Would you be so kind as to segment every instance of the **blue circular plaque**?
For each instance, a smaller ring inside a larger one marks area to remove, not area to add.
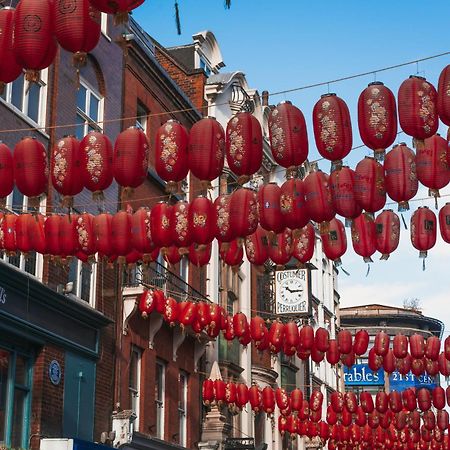
[[[56,360],[52,360],[49,365],[49,376],[50,380],[53,385],[59,385],[59,384],[61,380],[61,374],[62,376],[60,364]]]

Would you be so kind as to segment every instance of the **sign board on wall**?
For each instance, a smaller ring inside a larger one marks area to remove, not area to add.
[[[396,371],[389,376],[389,380],[390,390],[403,391],[409,388],[413,387],[418,389],[423,388],[433,389],[438,386],[438,377],[433,377],[427,374],[416,376],[410,372],[405,375],[403,375]]]
[[[307,269],[292,269],[290,270],[281,270],[275,272],[275,288],[276,310],[276,314],[309,314],[309,294],[308,271]]]
[[[377,371],[373,371],[369,368],[368,364],[355,364],[350,368],[344,365],[344,382],[346,386],[380,386],[384,385],[384,372],[382,368]]]

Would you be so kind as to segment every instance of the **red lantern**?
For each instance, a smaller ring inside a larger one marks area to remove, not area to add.
[[[248,389],[246,385],[242,383],[238,383],[236,387],[236,403],[237,407],[241,409],[247,405],[249,398],[249,394]]]
[[[46,246],[45,253],[54,256],[61,255],[60,225],[63,217],[59,215],[52,215],[46,218],[44,226],[45,238]]]
[[[425,78],[417,76],[411,76],[401,84],[398,93],[398,109],[400,125],[403,131],[417,140],[421,141],[434,135],[438,128],[438,117],[436,109],[437,92],[433,85],[427,82]]]
[[[2,142],[0,142],[0,199],[5,198],[13,191],[14,187],[14,169],[13,156],[9,147]],[[0,9],[0,29],[4,30],[1,23],[2,17],[2,13],[3,9]],[[0,34],[0,55],[1,53],[1,36]],[[0,69],[1,72],[1,66]],[[1,83],[1,77],[0,80]]]
[[[293,230],[300,229],[307,225],[309,218],[306,211],[305,204],[305,197],[303,181],[297,178],[291,178],[285,181],[281,187],[280,204],[280,208],[285,226]]]
[[[446,243],[450,243],[450,203],[448,202],[440,209],[439,214],[439,223],[440,233],[442,238]]]
[[[132,250],[131,245],[131,214],[125,211],[120,211],[113,215],[111,223],[111,240],[112,250],[115,255],[121,256],[125,256]]]
[[[214,381],[210,379],[207,379],[203,381],[202,390],[203,405],[209,406],[214,400]]]
[[[438,361],[439,371],[443,376],[448,377],[450,376],[450,361],[446,359],[445,355],[446,354],[442,352],[439,356]]]
[[[339,331],[337,338],[339,347],[339,351],[343,354],[347,354],[351,353],[352,349],[352,336],[350,331],[344,329]]]
[[[328,259],[334,261],[335,265],[339,266],[341,262],[340,258],[345,254],[347,247],[347,240],[344,226],[342,222],[338,219],[334,218],[329,223],[327,232],[322,232],[321,236],[322,240],[322,247],[323,251]]]
[[[98,253],[99,251],[100,256],[110,256],[113,254],[112,247],[112,215],[105,213],[104,213],[94,216],[94,233],[96,238]]]
[[[364,144],[375,152],[375,159],[383,159],[384,150],[393,144],[397,135],[397,123],[396,104],[394,95],[390,89],[385,86],[382,82],[372,82],[360,95],[358,101],[358,125],[361,138]]]
[[[449,414],[446,410],[440,409],[441,410],[437,411],[437,416],[436,420],[438,428],[442,431],[448,430],[447,429],[449,425]]]
[[[328,350],[329,346],[329,342],[330,338],[328,330],[322,327],[319,327],[315,332],[314,344],[317,349],[322,352],[326,352]]]
[[[269,330],[269,343],[270,349],[272,353],[276,354],[280,352],[282,347],[284,338],[285,328],[284,324],[277,320],[272,323]]]
[[[147,177],[149,149],[147,138],[144,132],[136,127],[129,127],[118,135],[116,139],[114,148],[113,169],[114,177],[118,184],[127,190],[136,188],[142,184]]]
[[[238,176],[241,184],[248,181],[251,175],[255,174],[261,168],[263,151],[262,130],[259,122],[250,112],[240,112],[230,119],[227,125],[226,134],[226,155],[228,166],[232,172]]]
[[[425,370],[428,375],[433,376],[439,374],[439,368],[438,357],[436,360],[426,359],[425,360]]]
[[[207,117],[197,122],[192,126],[189,137],[188,156],[188,165],[193,175],[203,182],[209,182],[219,177],[222,172],[224,165],[225,135],[223,128],[215,118]]]
[[[203,196],[197,197],[191,202],[188,215],[189,233],[193,242],[200,245],[204,245],[212,242],[214,235],[214,207],[211,201],[207,198]]]
[[[66,258],[74,255],[79,250],[78,235],[76,227],[77,223],[78,216],[73,214],[62,215],[61,219],[59,232],[60,246],[60,257]]]
[[[163,315],[164,320],[172,327],[177,323],[179,311],[178,307],[178,303],[175,299],[171,297],[167,297],[165,303],[165,307]]]
[[[311,394],[310,399],[309,406],[311,411],[317,411],[321,410],[323,401],[323,394],[320,390],[316,389],[314,389]]]
[[[284,232],[277,235],[270,241],[269,246],[269,257],[276,265],[283,266],[288,263],[292,255],[293,247],[292,233],[290,229],[285,229]]]
[[[300,389],[296,388],[291,391],[290,396],[290,405],[293,411],[299,412],[301,410],[303,403],[303,393]]]
[[[15,146],[13,154],[14,173],[15,183],[19,191],[24,195],[31,197],[38,197],[46,191],[48,174],[47,157],[45,147],[35,138],[25,137]]]
[[[211,256],[212,245],[210,243],[206,245],[202,245],[198,246],[197,244],[190,244],[188,256],[189,260],[194,266],[201,267],[209,263]]]
[[[302,165],[308,156],[308,141],[306,123],[302,112],[290,102],[286,101],[279,104],[270,112],[268,125],[269,129],[269,136],[272,154],[276,162],[284,168],[293,168]]]
[[[448,126],[450,126],[450,65],[447,65],[442,71],[440,75],[439,80],[437,94],[437,110],[440,118],[442,122]]]
[[[328,405],[327,409],[326,418],[326,422],[330,425],[334,425],[337,423],[338,419],[338,417],[336,413],[333,409],[331,405]]]
[[[331,406],[334,411],[334,412],[338,414],[343,412],[344,406],[344,397],[342,393],[340,392],[335,391],[330,394],[330,402]]]
[[[329,178],[326,174],[319,170],[311,173],[304,179],[306,206],[310,218],[318,223],[330,221],[334,217],[335,213],[331,197],[331,193],[329,185]]]
[[[297,323],[293,321],[290,321],[285,324],[284,329],[284,353],[288,356],[293,356],[295,353],[300,340],[298,327]]]
[[[355,171],[346,166],[344,166],[335,170],[330,174],[329,181],[333,206],[337,214],[338,214],[348,219],[352,219],[358,217],[362,211],[362,207],[357,202],[355,196],[355,191],[354,187],[355,181]]]
[[[325,356],[325,352],[320,351],[315,345],[314,345],[310,353],[311,359],[317,364],[321,363],[324,360]]]
[[[338,343],[335,339],[330,339],[329,343],[329,347],[326,353],[326,358],[329,364],[333,366],[335,366],[340,360],[341,355],[339,350]]]
[[[375,221],[376,237],[376,248],[382,255],[380,259],[387,260],[392,252],[394,252],[398,247],[400,235],[400,221],[398,216],[391,210],[385,210],[377,216]]]
[[[431,407],[431,395],[429,390],[425,388],[422,388],[417,391],[417,400],[418,406],[421,411],[428,411]]]
[[[150,232],[154,245],[158,247],[168,247],[172,245],[173,241],[173,227],[172,223],[174,222],[174,212],[173,207],[166,202],[161,201],[152,207],[150,217]]]
[[[44,225],[46,218],[46,216],[39,214],[34,215],[35,223],[33,227],[29,227],[30,237],[32,244],[33,250],[37,252],[42,254],[46,253],[46,245]]]
[[[26,254],[26,253],[30,252],[33,248],[32,244],[31,235],[29,231],[35,224],[35,220],[31,214],[24,213],[18,215],[15,221],[15,226],[16,250]]]
[[[260,187],[258,193],[258,208],[260,225],[266,230],[276,233],[282,232],[285,228],[284,217],[281,211],[280,205],[281,191],[280,187],[275,183],[268,183]]]
[[[445,408],[446,404],[446,400],[445,391],[441,386],[436,386],[432,391],[432,398],[433,404],[436,409],[441,410]]]
[[[178,304],[178,315],[179,313],[178,319],[182,327],[185,327],[193,324],[193,323],[197,318],[197,305],[190,301],[183,301]]]
[[[410,354],[407,354],[405,358],[400,358],[396,360],[396,362],[397,370],[403,375],[404,375],[408,374],[411,368],[412,359]]]
[[[223,307],[215,303],[210,303],[209,306],[209,312],[210,318],[211,320],[209,325],[210,329],[216,329],[219,331],[225,328],[225,313]]]
[[[53,61],[55,57],[57,49],[57,45],[54,36],[54,15],[52,9],[53,2],[49,0],[21,0],[17,7],[14,19],[14,37],[13,44],[14,54],[17,62],[27,70],[26,76],[27,80],[37,82],[39,81],[39,71],[48,67]]]
[[[273,414],[275,407],[275,396],[274,392],[272,388],[268,386],[266,386],[262,391],[262,399],[263,409],[266,414]]]
[[[349,154],[352,147],[352,134],[350,114],[347,106],[345,102],[335,94],[323,94],[321,98],[315,105],[313,109],[313,122],[315,139],[317,148],[321,156],[331,161],[335,162],[343,159]]]
[[[247,318],[245,314],[241,312],[236,314],[233,317],[233,326],[235,334],[236,337],[240,337],[247,333],[249,330],[249,326]]]
[[[182,253],[186,253],[188,248],[191,243],[191,237],[189,231],[189,210],[190,206],[188,202],[181,200],[171,207],[172,213],[168,212],[168,217],[170,217],[170,226],[171,240],[174,245],[182,249]],[[167,237],[167,241],[169,240]]]
[[[208,303],[204,302],[199,302],[197,303],[196,314],[196,318],[202,330],[208,327],[211,321],[210,310],[210,306]]]
[[[309,262],[313,256],[315,247],[315,231],[314,226],[309,222],[305,227],[300,230],[297,230],[297,235],[294,239],[293,246],[293,255],[300,263],[305,264]]]
[[[350,391],[351,392],[346,392],[344,395],[344,404],[346,409],[351,413],[356,413],[358,403],[357,400],[356,395],[355,393]]]
[[[441,343],[440,339],[436,336],[429,336],[426,341],[425,352],[425,356],[429,359],[437,361],[440,351]]]
[[[399,413],[403,408],[401,393],[397,391],[393,391],[389,393],[389,407],[391,411],[395,413]]]
[[[230,232],[233,237],[243,238],[255,232],[258,225],[258,206],[256,193],[252,189],[246,188],[240,188],[231,195],[229,210]]]
[[[398,358],[405,358],[408,352],[408,337],[404,335],[400,334],[397,334],[393,339],[393,352],[395,357]]]
[[[387,154],[384,162],[385,180],[385,185],[387,193],[392,200],[398,202],[398,211],[404,211],[409,210],[409,202],[416,194],[418,190],[418,183],[416,167],[416,157],[413,151],[405,145],[405,142],[397,145]]]
[[[237,388],[236,384],[232,382],[228,382],[227,384],[226,382],[225,393],[225,400],[229,407],[229,408],[235,405],[237,392],[236,393],[236,388]]]
[[[374,219],[369,214],[364,213],[352,221],[351,234],[354,251],[359,255],[362,256],[365,262],[372,262],[371,256],[376,252],[376,231]]]
[[[387,354],[383,357],[383,367],[385,371],[385,372],[389,373],[389,374],[394,372],[396,368],[396,361],[392,350],[390,349]]]
[[[446,336],[448,337],[444,340],[444,350],[445,358],[448,360],[450,360],[450,336]]]
[[[250,325],[250,332],[252,340],[254,341],[257,346],[261,341],[263,341],[266,335],[268,335],[268,330],[266,326],[265,321],[262,317],[258,316],[255,316],[251,318]]]
[[[188,174],[188,154],[187,150],[188,144],[188,133],[185,127],[175,120],[171,119],[159,127],[156,133],[155,144],[155,169],[157,173],[167,184],[166,190],[174,193],[177,189],[177,183],[185,179]]]
[[[223,262],[227,265],[233,267],[236,271],[242,263],[243,255],[243,250],[242,246],[238,245],[237,240],[233,240],[230,244],[226,244],[225,246],[220,248],[220,256]]]
[[[214,237],[222,242],[230,242],[234,238],[233,231],[231,225],[230,209],[231,195],[224,194],[217,197],[214,202],[215,216],[215,220],[213,225],[214,229]]]
[[[358,356],[364,355],[366,352],[368,347],[369,339],[369,335],[367,331],[365,330],[360,330],[356,332],[353,345],[353,349],[354,353]]]
[[[342,355],[341,359],[343,364],[349,368],[350,368],[355,364],[356,360],[356,356],[353,351],[345,355]]]
[[[275,397],[276,403],[281,412],[282,411],[283,411],[290,407],[289,398],[289,396],[285,389],[280,387],[275,390]]]
[[[354,184],[355,198],[360,207],[364,209],[367,212],[374,213],[382,209],[386,202],[386,195],[383,166],[373,158],[369,157],[366,157],[358,163],[355,170],[355,182]]]
[[[245,249],[247,258],[250,263],[258,266],[262,266],[266,262],[269,257],[269,244],[267,236],[265,232],[259,225],[257,229],[252,235],[245,237]]]
[[[411,362],[411,372],[418,377],[423,374],[425,370],[425,366],[424,361],[421,357],[421,359],[417,359],[413,358],[413,359]]]
[[[139,298],[138,306],[141,313],[141,316],[145,319],[152,313],[155,308],[155,303],[154,292],[155,291],[146,289],[142,293]]]
[[[131,217],[131,240],[132,246],[135,250],[144,254],[151,253],[155,248],[155,246],[152,239],[150,221],[151,223],[151,212],[148,208],[142,207],[137,210]]]
[[[375,336],[374,345],[374,350],[376,354],[380,356],[384,356],[388,353],[389,349],[390,339],[389,335],[383,331],[379,331]]]
[[[226,384],[223,380],[219,379],[215,379],[217,380],[214,380],[214,395],[215,399],[219,406],[220,406],[225,402],[225,398]]]
[[[372,413],[374,410],[374,405],[373,401],[372,396],[369,392],[365,391],[364,391],[360,393],[360,401],[361,407],[365,413]]]
[[[94,216],[88,213],[84,213],[79,215],[76,221],[76,230],[79,250],[85,254],[89,256],[96,254],[97,248],[95,235],[94,228]]]
[[[229,315],[228,315],[225,320],[225,328],[223,328],[223,334],[224,338],[228,341],[232,341],[235,337],[233,321],[233,316]]]
[[[91,3],[99,10],[108,14],[123,15],[126,17],[127,13],[130,12],[142,4],[144,0],[90,0]]]
[[[382,367],[383,357],[379,355],[375,352],[375,347],[371,348],[368,354],[368,362],[369,368],[373,371],[377,371]]]
[[[93,50],[97,45],[99,41],[101,32],[101,17],[100,12],[93,7],[88,0],[83,0],[74,3],[58,2],[53,2],[53,9],[55,17],[55,36],[61,47],[70,52],[74,53],[74,63],[83,64],[86,62],[87,54]]]
[[[22,72],[22,68],[16,60],[13,48],[13,40],[15,16],[15,9],[11,7],[5,7],[0,10],[0,28],[2,32],[0,39],[0,60],[6,62],[0,66],[0,92],[1,90],[3,93],[4,85],[13,81],[20,76]]]
[[[425,206],[423,207],[419,207],[413,214],[411,218],[411,241],[413,245],[420,253],[420,258],[426,258],[428,250],[434,246],[436,242],[437,227],[435,213]]]
[[[260,412],[262,408],[262,394],[261,390],[258,385],[252,385],[249,389],[248,391],[249,401],[250,404],[252,409],[255,413],[256,414]]]
[[[447,141],[438,135],[435,135],[425,140],[424,144],[417,148],[416,163],[417,176],[419,181],[425,186],[429,188],[429,195],[436,198],[439,197],[439,190],[447,185],[450,180],[450,173],[447,161]]]

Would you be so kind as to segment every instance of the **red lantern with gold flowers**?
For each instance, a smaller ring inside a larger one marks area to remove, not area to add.
[[[292,233],[290,229],[286,228],[282,233],[280,233],[270,240],[269,245],[269,256],[273,263],[279,266],[283,266],[288,263],[291,258],[293,250],[293,244]]]
[[[427,81],[424,77],[416,76],[411,76],[401,84],[398,93],[398,109],[400,125],[404,132],[415,139],[420,142],[430,137],[435,134],[438,128],[437,99],[437,92],[433,85]]]
[[[384,150],[392,145],[395,140],[397,133],[397,120],[395,96],[390,89],[385,86],[382,82],[372,82],[360,95],[358,101],[358,126],[362,141],[368,147],[374,151],[376,160],[383,159]]]
[[[14,171],[13,156],[11,151],[9,147],[0,141],[0,199],[4,199],[13,191],[14,185]],[[1,26],[1,21],[0,24],[0,29],[4,29]],[[0,11],[0,22],[1,20],[1,10]],[[1,46],[0,48],[0,54],[1,52]],[[1,35],[0,40],[1,42]]]
[[[136,211],[133,214],[131,218],[131,233],[132,247],[139,252],[146,254],[151,253],[155,249],[155,245],[152,239],[150,222],[151,220],[151,210],[145,207],[141,207]]]
[[[191,173],[200,180],[204,182],[209,182],[217,178],[222,172],[224,165],[225,139],[225,134],[223,128],[215,118],[207,117],[195,123],[192,127],[190,131],[188,149],[188,163]]]
[[[309,220],[305,205],[305,195],[303,181],[297,178],[291,178],[285,181],[281,187],[280,204],[280,209],[285,226],[292,230],[296,230],[305,227]]]
[[[374,409],[374,405],[373,401],[372,396],[369,392],[365,391],[364,391],[360,393],[360,403],[361,407],[365,413],[372,413]]]
[[[450,202],[448,202],[440,209],[439,214],[439,223],[440,233],[442,238],[446,243],[450,243]]]
[[[305,227],[301,229],[296,232],[297,236],[294,238],[293,245],[293,250],[292,254],[300,263],[305,264],[309,262],[313,256],[315,247],[315,231],[314,226],[309,222]]]
[[[247,188],[239,188],[231,196],[229,209],[230,232],[233,237],[240,238],[244,238],[255,232],[258,226],[258,206],[257,195],[254,190]]]
[[[265,231],[259,226],[253,234],[245,238],[245,246],[246,256],[249,262],[254,265],[258,266],[262,266],[266,262],[269,257],[269,243],[267,235]]]
[[[329,184],[329,176],[323,172],[319,170],[318,171],[312,172],[304,179],[306,206],[309,217],[317,223],[328,222],[335,216],[335,212],[332,201],[331,192]]]
[[[418,406],[421,411],[428,411],[431,407],[431,395],[429,390],[425,388],[422,388],[417,391],[417,400]]]
[[[228,244],[224,247],[220,249],[220,256],[223,262],[227,265],[237,270],[242,263],[243,255],[243,247],[238,244],[237,240],[233,240],[232,242]]]
[[[341,262],[340,258],[344,255],[347,249],[347,239],[344,226],[342,222],[338,219],[334,218],[329,222],[328,230],[322,230],[321,236],[322,240],[322,247],[323,251],[327,258],[334,262],[336,266],[340,266]]]
[[[154,290],[145,289],[139,298],[138,306],[139,310],[141,313],[142,318],[146,319],[153,311],[155,308]]]
[[[175,299],[171,297],[167,297],[165,301],[165,306],[163,316],[164,320],[172,327],[177,323],[178,319],[179,310],[178,307],[178,303]]]
[[[321,410],[323,401],[323,394],[320,390],[316,389],[314,389],[310,397],[309,406],[311,411],[317,411]]]
[[[202,394],[203,404],[207,406],[209,406],[214,400],[214,381],[210,379],[207,379],[203,381],[202,388]]]
[[[342,393],[340,392],[335,391],[331,393],[330,398],[330,403],[332,408],[334,412],[338,414],[343,412],[344,406],[344,397]]]
[[[299,332],[297,323],[293,321],[288,321],[284,327],[284,343],[283,347],[284,349],[284,353],[288,356],[293,356],[295,353],[300,340],[299,336]]]
[[[298,388],[294,388],[290,393],[290,404],[292,411],[294,411],[298,412],[301,410],[303,402],[303,392]]]
[[[352,134],[350,114],[347,106],[345,102],[335,94],[323,94],[321,98],[315,105],[313,109],[313,123],[315,139],[317,148],[321,156],[333,162],[339,162],[349,154],[352,147]]]
[[[194,265],[198,267],[202,267],[210,262],[212,246],[210,242],[209,244],[203,245],[191,244],[188,255],[189,261]]]
[[[352,219],[357,217],[362,213],[362,208],[356,201],[354,188],[355,178],[355,171],[346,166],[343,166],[332,171],[329,178],[329,182],[333,206],[337,214],[341,215],[347,219]]]
[[[442,410],[437,411],[437,415],[436,420],[437,418],[437,424],[438,428],[442,431],[444,431],[448,428],[449,424],[449,414],[446,410],[440,409]]]
[[[24,195],[31,197],[36,197],[41,195],[46,191],[47,185],[48,170],[46,150],[43,144],[39,142],[36,138],[26,137],[16,144],[13,154],[14,173],[15,183],[19,191]]]
[[[197,303],[196,316],[200,326],[203,329],[207,328],[210,324],[211,323],[210,308],[208,303],[201,301]]]
[[[54,35],[54,15],[52,10],[53,2],[50,0],[21,0],[17,7],[14,19],[14,34],[13,47],[16,60],[22,67],[26,69],[26,79],[35,82],[39,81],[39,71],[51,65],[57,53],[57,45]]]
[[[283,323],[277,320],[271,324],[269,331],[269,335],[270,349],[272,353],[276,354],[280,352],[283,344],[285,329],[285,327]]]
[[[268,333],[268,330],[266,326],[265,321],[262,317],[258,316],[254,316],[251,318],[250,325],[250,332],[252,340],[257,344],[263,340]]]
[[[395,371],[396,367],[396,361],[392,350],[390,348],[388,352],[383,358],[383,367],[385,372],[389,374],[390,374]]]
[[[217,379],[215,380],[214,381],[214,396],[215,400],[219,406],[222,406],[225,400],[226,383],[221,379]]]
[[[434,246],[436,242],[437,227],[435,213],[425,206],[423,207],[419,207],[413,214],[411,218],[411,241],[413,245],[420,253],[420,258],[426,258],[428,250]]]
[[[439,371],[443,376],[448,377],[450,376],[450,361],[446,359],[445,354],[444,352],[441,352],[439,356],[438,361]]]
[[[13,81],[21,75],[22,71],[22,67],[16,60],[13,48],[15,13],[15,9],[11,7],[5,7],[0,9],[0,28],[2,31],[0,38],[0,60],[6,62],[0,66],[0,91],[3,93],[4,85]]]
[[[450,171],[447,162],[447,141],[437,134],[424,140],[424,144],[417,149],[416,162],[416,167],[418,180],[425,186],[429,188],[429,195],[435,197],[439,197],[439,190],[447,185],[450,180]]]
[[[405,143],[400,143],[392,148],[387,154],[384,162],[385,180],[385,185],[387,193],[391,199],[398,202],[398,211],[405,211],[409,209],[409,200],[415,196],[418,190],[418,182],[416,168],[416,157],[413,151],[407,147]]]
[[[83,188],[83,181],[81,177],[81,165],[80,161],[81,157],[80,146],[80,142],[73,136],[66,136],[58,141],[54,146],[51,153],[50,164],[50,171],[52,184],[56,191],[63,196],[62,204],[70,207],[73,201],[72,197],[80,193]]]
[[[96,238],[97,244],[97,248],[100,256],[110,256],[113,254],[112,245],[112,216],[107,213],[104,213],[94,216],[94,233]]]
[[[147,176],[148,165],[149,149],[147,138],[144,132],[136,127],[130,127],[123,131],[117,136],[114,147],[113,168],[114,177],[118,184],[127,190],[133,189],[141,185]]]
[[[440,339],[436,336],[431,336],[427,338],[425,348],[425,354],[426,358],[431,359],[429,360],[437,361],[440,351],[441,343]]]
[[[390,253],[394,252],[398,247],[400,235],[400,221],[398,216],[391,210],[385,210],[377,216],[375,221],[376,237],[376,248],[382,255],[380,259],[385,260],[389,258]]]
[[[393,337],[393,352],[395,357],[398,358],[405,358],[408,352],[408,337],[400,333]]]
[[[54,1],[53,8],[55,19],[55,36],[61,47],[70,52],[74,53],[74,61],[77,66],[86,63],[87,54],[93,50],[97,45],[99,41],[101,32],[101,13],[91,5],[89,0],[84,0],[76,2]]]
[[[437,109],[439,116],[441,120],[445,125],[450,126],[450,65],[447,65],[442,71],[439,78],[437,93]]]
[[[286,101],[279,104],[270,112],[268,125],[269,129],[269,136],[272,154],[276,162],[284,168],[294,168],[303,164],[308,155],[308,139],[305,119],[302,112],[290,102]]]
[[[172,212],[168,214],[170,222],[170,228],[171,238],[173,245],[179,247],[182,253],[186,253],[188,248],[192,241],[189,231],[189,211],[190,205],[187,201],[180,200],[171,207]]]
[[[371,348],[369,351],[368,356],[368,364],[369,368],[373,371],[376,371],[382,367],[383,357],[378,355],[375,351],[375,348]]]
[[[358,330],[355,335],[354,341],[353,344],[353,349],[354,353],[358,356],[364,355],[366,352],[368,347],[369,341],[369,336],[367,331],[365,330]]]
[[[286,410],[290,405],[289,399],[290,401],[289,395],[285,389],[283,388],[278,387],[275,391],[275,397],[276,403],[280,411]]]
[[[281,191],[280,187],[275,183],[270,183],[263,185],[259,188],[257,196],[259,217],[259,224],[266,230],[277,234],[284,230],[286,226],[284,221],[284,217],[281,211],[280,205]]]
[[[319,327],[315,332],[314,344],[317,349],[322,352],[326,352],[328,349],[330,336],[328,330],[322,327]]]
[[[262,394],[261,390],[258,385],[254,384],[248,390],[249,403],[250,403],[252,410],[256,413],[258,413],[262,408]]]
[[[15,224],[16,250],[26,254],[32,250],[33,250],[31,235],[29,229],[33,227],[35,223],[35,219],[32,215],[27,213],[18,214]]]
[[[242,184],[248,181],[251,175],[255,174],[261,168],[263,151],[262,130],[259,122],[250,112],[240,112],[230,119],[227,125],[226,134],[226,157],[228,166],[232,172],[238,176],[238,181]]]
[[[376,252],[376,232],[375,223],[372,217],[365,213],[353,220],[351,230],[352,243],[355,252],[359,255],[363,257],[365,262],[372,262],[371,256]]]
[[[272,388],[268,386],[267,386],[263,388],[262,393],[262,399],[263,409],[266,414],[273,414],[273,413],[275,409],[275,394]]]
[[[358,163],[355,170],[355,182],[354,184],[355,198],[360,207],[363,208],[366,212],[373,213],[382,209],[386,202],[386,195],[383,166],[373,158],[369,157],[366,157]]]
[[[178,315],[179,313],[178,319],[182,327],[188,326],[192,324],[197,317],[197,305],[190,301],[184,301],[179,303],[178,308]]]
[[[235,334],[236,337],[240,337],[247,333],[249,330],[249,326],[247,318],[245,314],[241,312],[237,313],[233,316],[233,326]]]
[[[111,223],[111,239],[112,250],[115,255],[122,257],[128,254],[132,250],[131,243],[131,214],[125,211],[120,211],[113,215]]]
[[[424,338],[421,334],[415,333],[409,337],[410,348],[410,352],[412,357],[418,359],[423,358],[425,353],[425,342]]]
[[[111,142],[107,136],[97,131],[90,131],[82,140],[80,144],[81,158],[81,176],[83,184],[87,189],[93,193],[94,199],[103,197],[103,193],[101,193],[111,185],[113,178],[113,150]]]
[[[386,356],[389,350],[390,341],[390,337],[387,333],[383,331],[380,331],[376,333],[374,343],[374,348],[373,346],[375,353],[379,356]]]
[[[446,404],[446,400],[445,391],[441,386],[436,386],[432,391],[432,397],[433,405],[436,409],[441,410],[445,408]]]
[[[192,200],[188,213],[189,235],[193,242],[200,245],[204,245],[210,243],[214,237],[214,225],[215,213],[213,204],[207,197],[199,196]]]
[[[177,189],[177,184],[181,181],[186,178],[189,169],[188,164],[188,133],[185,127],[175,120],[171,119],[159,127],[156,133],[155,144],[155,169],[157,173],[167,184],[166,190],[174,193]]]
[[[415,376],[419,376],[423,374],[425,370],[425,364],[423,358],[421,359],[415,359],[413,358],[411,362],[411,371]]]
[[[224,194],[217,197],[214,202],[215,216],[215,220],[213,225],[214,229],[214,237],[222,242],[230,242],[234,237],[230,219],[230,204],[232,196],[227,194]]]
[[[83,213],[77,217],[75,226],[78,240],[78,247],[80,251],[89,256],[94,255],[97,250],[95,235],[94,230],[94,215],[87,213]]]
[[[166,202],[162,201],[152,207],[150,217],[150,231],[153,243],[157,247],[168,247],[172,245],[173,241],[173,207]]]

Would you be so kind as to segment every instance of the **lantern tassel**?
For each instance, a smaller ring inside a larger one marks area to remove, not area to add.
[[[63,196],[61,199],[61,207],[66,207],[72,209],[73,207],[73,196]]]
[[[403,214],[401,214],[402,221],[405,228],[407,231],[408,227],[406,221]]]
[[[380,260],[388,260],[390,256],[390,254],[382,254],[382,257],[381,255]]]
[[[438,209],[438,198],[440,197],[440,193],[438,189],[429,189],[429,195],[430,197],[434,197],[435,201],[435,209]]]
[[[180,35],[181,35],[181,26],[179,10],[178,2],[176,0],[174,5],[175,11],[175,19],[177,30],[177,34]]]
[[[343,163],[341,159],[330,162],[332,163],[331,164],[331,172],[342,169]]]
[[[334,263],[336,267],[338,267],[342,265],[342,261],[341,258],[336,258],[338,259],[334,260]]]
[[[422,269],[424,272],[426,268],[425,264],[425,260],[426,261],[424,257],[422,265]]]
[[[381,148],[379,149],[375,149],[374,152],[374,158],[377,162],[381,162],[384,161],[385,155],[385,149]]]
[[[426,250],[424,251],[420,251],[419,256],[419,258],[423,259],[427,258],[427,252]]]
[[[178,190],[178,183],[174,181],[168,181],[166,185],[165,191],[170,194],[175,194]]]
[[[225,0],[225,5],[226,9],[230,9],[231,5],[231,0]]]
[[[342,272],[348,276],[350,276],[350,273],[347,271],[341,266],[341,270],[344,271]]]
[[[403,201],[398,203],[398,212],[404,212],[409,210],[409,202],[407,201]]]
[[[349,218],[345,218],[345,227],[347,228],[351,228],[353,221],[353,219]]]
[[[237,184],[242,186],[243,185],[249,182],[250,178],[250,176],[246,175],[241,175],[243,176],[239,176],[237,180]]]
[[[370,272],[370,266],[371,268],[370,264],[367,264],[367,269],[366,276],[367,278]],[[366,261],[366,258],[364,258],[365,262],[367,262],[369,261]]]
[[[291,166],[286,169],[285,178],[288,180],[294,178],[296,178],[296,176],[298,173],[298,168],[295,166]]]

